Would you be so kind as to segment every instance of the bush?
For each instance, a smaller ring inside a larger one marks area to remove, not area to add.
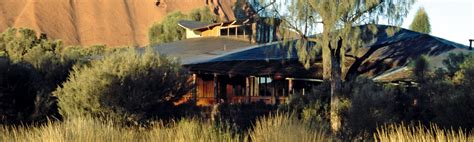
[[[169,14],[168,14],[161,23],[154,23],[149,29],[148,35],[149,39],[150,45],[156,45],[161,43],[165,43],[179,40],[184,39],[186,35],[185,31],[186,30],[178,25],[178,21],[186,19],[188,17],[180,12],[174,12]]]
[[[302,119],[305,123],[312,127],[316,127],[329,129],[329,108],[330,90],[330,86],[329,82],[324,82],[323,84],[313,87],[309,94],[303,96],[302,93],[298,92],[289,96],[287,104],[282,104],[278,110],[285,111],[291,113],[295,113],[297,117]]]
[[[403,106],[397,104],[397,95],[396,91],[392,88],[376,83],[371,80],[364,78],[358,78],[353,82],[351,82],[345,85],[346,89],[351,90],[350,93],[349,100],[350,104],[348,108],[343,111],[343,115],[344,123],[343,122],[344,135],[350,139],[354,139],[358,137],[366,138],[371,137],[371,134],[376,131],[377,127],[384,124],[398,122],[400,118],[396,113],[398,109],[403,109]]]
[[[53,94],[59,98],[60,113],[66,118],[88,115],[101,117],[108,116],[124,116],[133,121],[137,121],[149,119],[169,110],[160,110],[163,108],[169,108],[178,100],[189,91],[191,87],[188,77],[187,71],[182,68],[178,62],[156,53],[150,47],[142,54],[138,53],[134,48],[127,51],[119,51],[108,56],[103,57],[103,59],[94,61],[89,65],[81,67],[75,66],[68,80],[62,87],[58,88]]]
[[[62,45],[60,41],[49,40],[45,34],[41,34],[38,38],[36,32],[30,29],[15,29],[11,28],[0,34],[0,49],[3,54],[2,61],[1,76],[0,92],[2,99],[2,105],[8,105],[1,108],[2,123],[9,123],[26,122],[44,120],[46,117],[54,114],[55,106],[54,97],[51,96],[51,92],[67,78],[68,73],[75,61],[75,60],[61,55],[60,52]],[[12,112],[7,114],[4,112]]]
[[[219,17],[211,12],[208,7],[202,7],[204,8],[193,9],[190,14],[186,15],[180,12],[174,12],[169,14],[164,18],[162,22],[158,23],[154,23],[149,29],[148,33],[149,43],[151,45],[155,45],[163,43],[171,42],[184,39],[186,38],[186,33],[185,29],[179,26],[178,23],[181,20],[191,20],[210,23],[214,23],[219,21]]]

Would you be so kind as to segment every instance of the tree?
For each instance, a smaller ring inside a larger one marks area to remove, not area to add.
[[[208,7],[194,9],[187,15],[180,12],[174,12],[167,15],[161,23],[155,23],[149,28],[148,35],[150,45],[155,45],[157,44],[171,42],[184,39],[186,35],[185,33],[185,29],[179,26],[178,23],[181,20],[191,20],[209,23],[213,23],[220,20],[218,16],[212,13]]]
[[[55,115],[55,99],[51,94],[57,86],[67,79],[69,71],[75,62],[75,60],[61,53],[63,48],[61,41],[48,39],[44,33],[38,36],[34,30],[21,28],[21,29],[11,28],[0,34],[0,52],[4,54],[0,58],[0,109],[0,117],[2,123],[35,122],[45,120],[47,116]]]
[[[411,30],[423,33],[430,34],[431,32],[431,26],[430,22],[429,17],[425,9],[423,8],[419,8],[413,21],[410,26],[410,28]]]
[[[186,16],[180,12],[174,12],[169,14],[165,17],[165,19],[160,23],[156,23],[151,26],[148,32],[148,34],[150,45],[154,45],[162,43],[170,42],[183,39],[185,38],[185,30],[181,27],[178,25],[178,21],[181,20],[188,18]]]
[[[426,56],[421,56],[414,60],[414,65],[413,70],[414,78],[416,78],[420,83],[424,83],[428,77],[429,68],[429,64],[428,57]]]
[[[317,58],[317,53],[322,53],[323,71],[323,79],[331,81],[330,121],[333,132],[337,134],[340,130],[342,121],[339,115],[340,111],[338,107],[342,96],[342,81],[343,73],[346,69],[342,64],[345,59],[347,53],[356,60],[352,66],[347,69],[346,77],[351,77],[349,71],[353,70],[355,73],[364,60],[365,56],[358,56],[357,49],[368,43],[360,39],[364,36],[369,35],[375,36],[378,31],[377,27],[372,25],[366,26],[368,30],[359,28],[362,24],[374,24],[378,23],[379,19],[386,19],[388,24],[401,25],[404,18],[408,13],[415,0],[328,0],[295,0],[290,3],[288,15],[283,15],[276,10],[274,11],[284,22],[284,26],[298,33],[299,37],[297,46],[301,55],[307,56],[300,56],[300,60],[308,67],[313,59]],[[318,36],[314,36],[313,30],[322,25],[322,33]],[[393,34],[394,29],[386,29],[387,33]],[[308,49],[309,42],[315,42],[316,44]],[[382,44],[377,47],[369,47],[375,49],[386,46]],[[277,7],[274,0],[269,3]],[[267,2],[265,0],[261,3]]]
[[[216,23],[214,22],[220,21],[220,18],[216,15],[212,13],[211,12],[209,7],[205,7],[201,8],[193,9],[189,15],[188,14],[189,19],[196,21],[207,22],[212,23]]]

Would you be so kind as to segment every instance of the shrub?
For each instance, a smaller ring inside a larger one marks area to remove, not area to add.
[[[345,85],[346,89],[351,90],[349,98],[350,104],[348,108],[343,112],[343,116],[344,122],[343,124],[345,136],[346,136],[350,139],[354,139],[358,137],[368,138],[376,129],[380,125],[391,123],[399,121],[399,117],[396,113],[397,109],[403,109],[403,107],[396,104],[398,102],[397,95],[393,89],[376,83],[371,80],[364,78],[358,78],[353,82],[351,82]]]
[[[2,112],[13,112],[17,114],[0,114],[0,116],[7,117],[2,119],[3,123],[9,123],[43,120],[47,116],[52,114],[55,108],[54,97],[51,96],[51,92],[66,79],[69,71],[75,61],[60,54],[62,45],[60,41],[49,40],[45,34],[41,34],[40,37],[36,36],[36,32],[30,29],[17,29],[11,28],[0,34],[0,49],[3,54],[1,58],[3,67],[0,70],[5,73],[1,75],[2,81],[0,88],[3,88],[0,93],[4,97],[8,96],[9,99],[2,99],[3,104],[10,104],[15,105],[2,107]],[[11,76],[17,78],[12,80]]]
[[[304,122],[310,126],[319,127],[329,128],[329,120],[328,118],[329,114],[328,109],[329,111],[330,86],[329,82],[324,82],[323,84],[313,87],[311,91],[307,95],[303,95],[299,91],[294,94],[290,95],[287,103],[280,106],[279,110],[285,111],[291,113],[295,113],[297,117],[302,119]]]
[[[59,98],[60,113],[65,117],[76,117],[86,115],[96,116],[100,117],[107,116],[124,116],[133,121],[145,120],[156,116],[162,112],[166,112],[171,110],[160,110],[174,105],[172,103],[178,100],[190,90],[190,83],[187,72],[182,68],[178,62],[156,53],[151,48],[147,48],[144,54],[140,54],[134,49],[130,49],[126,51],[119,51],[113,54],[104,57],[100,60],[93,61],[90,65],[74,68],[67,82],[63,83],[63,87],[58,88],[53,94]]]

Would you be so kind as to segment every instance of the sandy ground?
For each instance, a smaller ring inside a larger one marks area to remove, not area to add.
[[[148,28],[155,22],[163,19],[167,13],[176,11],[189,12],[193,9],[208,6],[220,16],[225,20],[232,20],[234,17],[232,8],[236,0],[161,0],[160,6],[155,6],[155,0],[0,0],[0,31],[4,31],[7,27],[28,27],[48,34],[51,38],[58,39],[62,39],[66,45],[86,45],[105,44],[109,46],[143,46],[148,44],[147,33]]]

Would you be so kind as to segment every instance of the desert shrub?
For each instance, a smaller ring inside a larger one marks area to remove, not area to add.
[[[469,54],[459,53],[458,54],[450,53],[446,59],[444,60],[443,61],[443,65],[446,67],[447,73],[450,76],[454,76],[455,72],[459,71],[460,69],[460,65],[464,62],[467,57],[468,59]]]
[[[88,115],[100,117],[107,116],[125,116],[132,121],[139,121],[148,119],[155,117],[162,112],[173,111],[171,110],[163,110],[172,108],[173,104],[189,91],[190,87],[187,73],[176,60],[170,59],[164,56],[154,52],[152,48],[147,48],[143,54],[138,53],[135,49],[131,49],[106,56],[99,60],[92,61],[90,65],[74,68],[67,82],[63,83],[63,87],[58,88],[53,94],[59,98],[60,113],[66,118]]]
[[[351,90],[349,95],[349,105],[348,109],[343,110],[343,114],[344,123],[343,121],[344,136],[350,139],[354,139],[358,137],[366,138],[371,136],[371,135],[376,129],[379,125],[383,125],[389,123],[398,122],[400,118],[396,115],[397,109],[402,109],[400,105],[396,104],[398,103],[396,90],[382,84],[378,84],[369,79],[363,78],[357,78],[355,81],[347,83],[345,86],[345,89]]]
[[[279,106],[279,110],[290,113],[295,113],[296,117],[301,119],[307,124],[311,126],[318,127],[323,127],[327,129],[329,128],[329,111],[328,113],[329,108],[330,90],[330,86],[329,82],[325,82],[320,85],[316,86],[312,88],[309,94],[305,95],[299,92],[296,93],[289,96],[288,102]]]
[[[459,65],[459,69],[453,74],[455,74],[453,78],[445,78],[439,79],[440,74],[433,77],[434,83],[429,83],[422,85],[422,90],[429,90],[423,93],[432,92],[431,97],[431,102],[433,109],[434,116],[433,121],[441,126],[446,127],[460,127],[470,129],[474,128],[474,104],[471,102],[474,102],[474,93],[472,88],[474,76],[474,57],[470,56],[467,56],[464,62]]]
[[[15,107],[2,107],[2,112],[13,112],[17,113],[14,118],[12,114],[0,114],[6,117],[5,115],[10,116],[6,119],[3,119],[3,123],[13,123],[21,121],[32,121],[43,120],[46,116],[50,115],[55,108],[54,98],[50,93],[67,78],[69,71],[76,60],[61,55],[60,51],[62,47],[61,41],[53,40],[48,39],[44,33],[37,36],[36,32],[30,29],[17,29],[11,28],[0,34],[0,49],[3,53],[2,62],[2,80],[1,92],[2,96],[9,96],[8,99],[2,99],[3,104],[15,104]],[[10,79],[13,76],[19,79]],[[13,84],[17,84],[15,87]]]
[[[224,126],[233,128],[232,131],[241,133],[245,130],[249,129],[256,122],[257,118],[261,117],[266,116],[275,112],[276,112],[277,108],[277,107],[273,105],[269,105],[262,102],[255,102],[257,103],[241,104],[222,104],[219,108],[219,117],[218,115],[219,120],[216,120],[223,122],[219,124],[221,124]]]
[[[429,75],[429,70],[430,66],[428,61],[428,57],[426,56],[421,56],[417,58],[416,58],[413,63],[413,76],[417,81],[422,83],[426,81]]]

